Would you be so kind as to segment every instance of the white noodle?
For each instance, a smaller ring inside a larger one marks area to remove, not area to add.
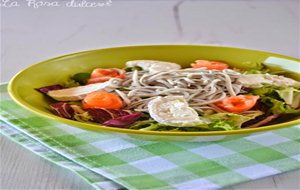
[[[211,110],[219,112],[224,111],[212,104],[230,96],[236,96],[241,90],[241,85],[236,80],[241,73],[228,69],[222,71],[190,68],[184,69],[168,71],[150,74],[143,71],[138,71],[128,72],[121,86],[127,87],[129,89],[121,92],[116,91],[127,105],[126,109],[133,109],[136,111],[143,111],[147,112],[147,105],[149,101],[158,96],[177,95],[183,96],[188,102],[190,106],[199,112],[203,112],[206,110]]]
[[[123,100],[127,105],[130,105],[131,101],[130,100],[127,96],[127,95],[123,93],[123,92],[116,89],[115,92],[117,92],[117,93]]]

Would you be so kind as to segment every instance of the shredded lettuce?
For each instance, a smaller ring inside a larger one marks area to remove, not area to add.
[[[239,128],[235,126],[226,121],[222,120],[214,120],[214,121],[208,124],[202,124],[197,126],[189,127],[179,127],[169,126],[158,123],[154,121],[149,122],[149,121],[143,122],[145,121],[140,121],[135,124],[131,126],[130,125],[130,129],[134,129],[146,131],[183,131],[187,132],[204,131],[211,131],[230,130],[234,130]]]
[[[65,87],[67,87],[65,88],[80,86],[80,83],[76,82],[74,79],[70,78],[61,85]]]
[[[166,126],[163,125],[158,123],[150,123],[148,126],[141,129],[140,130],[148,131],[152,131],[159,130],[160,127],[160,130],[163,130]]]
[[[279,98],[278,93],[275,91],[279,89],[279,87],[267,84],[266,84],[261,87],[262,88],[258,88],[251,90],[250,94],[251,92],[252,94],[257,95],[261,97],[265,96],[275,98],[277,98],[275,99]]]
[[[226,121],[222,120],[216,120],[208,124],[190,127],[178,127],[163,125],[156,122],[142,123],[144,121],[139,121],[135,124],[129,127],[131,129],[141,130],[146,131],[183,131],[187,132],[206,131],[214,131],[235,130],[240,128],[238,127],[233,125]]]
[[[214,120],[213,121],[213,122],[209,124],[208,125],[208,129],[212,131],[219,131],[224,130],[226,131],[231,130],[235,130],[240,128],[232,123],[232,122],[224,120],[218,119]]]
[[[225,113],[216,113],[206,117],[210,119],[214,122],[211,123],[215,123],[215,122],[220,120],[221,121],[227,122],[231,127],[231,129],[235,129],[240,128],[242,124],[248,121],[253,119],[258,116],[263,114],[264,113],[260,111],[257,111],[253,112],[245,113],[242,115],[243,114]],[[226,130],[227,129],[229,129],[227,124],[226,126],[222,127]],[[214,128],[216,126],[212,126],[212,124],[208,125]],[[218,125],[219,125],[218,121],[217,124]]]
[[[175,130],[180,127],[177,127],[169,126],[162,124],[158,123],[155,121],[149,120],[145,120],[147,121],[139,121],[129,127],[131,129],[141,130],[148,131],[171,131]]]
[[[245,72],[243,73],[248,74],[262,74],[269,73],[270,71],[266,65],[260,62],[251,62],[247,63],[249,66],[248,70]]]
[[[74,119],[78,121],[87,122],[92,120],[92,118],[89,114],[88,112],[85,112],[81,113],[75,113],[74,115]]]
[[[282,70],[282,68],[278,66],[271,65],[268,67],[269,66],[264,63],[260,62],[247,62],[248,67],[247,71],[244,72],[244,74],[264,74],[268,73],[269,74],[273,74],[275,75],[289,73],[286,71]],[[269,67],[272,67],[272,69],[271,71]],[[272,70],[275,69],[277,70]]]
[[[194,126],[178,127],[174,126],[170,126],[158,123],[155,121],[139,121],[137,122],[133,125],[128,128],[132,129],[148,131],[183,131],[187,132],[198,131],[224,131],[235,130],[240,129],[240,128],[243,123],[255,118],[256,117],[263,114],[263,112],[259,111],[252,111],[247,113],[243,113],[243,115],[231,113],[218,113],[205,116],[205,117],[209,122],[201,124]]]

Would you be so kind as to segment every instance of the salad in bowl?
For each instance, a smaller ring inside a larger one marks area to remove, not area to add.
[[[95,68],[90,72],[78,72],[63,83],[38,87],[37,90],[55,101],[49,105],[53,113],[61,117],[81,122],[96,123],[104,126],[144,131],[194,132],[205,131],[227,131],[261,127],[278,123],[284,118],[300,115],[300,82],[277,73],[271,72],[266,65],[260,63],[247,70],[237,69],[222,61],[206,60],[197,60],[184,69],[180,64],[158,60],[131,60],[124,63],[123,69],[117,68]]]

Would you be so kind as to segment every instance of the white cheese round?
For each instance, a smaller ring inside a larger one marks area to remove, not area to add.
[[[193,126],[205,123],[207,123],[203,120],[201,120],[196,111],[188,105],[187,101],[181,96],[166,96],[164,97],[158,97],[152,100],[148,103],[148,110],[152,118],[159,123],[167,125],[180,127],[181,126]]]
[[[150,60],[132,60],[134,61],[130,61],[126,62],[126,66],[129,67],[139,66],[139,67],[143,68],[144,71],[149,71],[149,73],[154,73],[166,71],[175,70],[181,69],[181,66],[175,63],[162,61]]]
[[[263,86],[263,84],[270,84],[276,86],[286,86],[300,87],[300,82],[294,80],[283,76],[266,74],[243,74],[238,77],[238,80],[243,86],[253,88],[259,88]]]

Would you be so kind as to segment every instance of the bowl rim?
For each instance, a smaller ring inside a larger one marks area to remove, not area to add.
[[[97,51],[102,51],[126,48],[152,47],[175,46],[190,47],[217,48],[237,50],[248,51],[259,53],[271,54],[271,55],[296,61],[300,63],[300,59],[295,58],[275,53],[268,52],[259,50],[226,46],[204,45],[178,44],[154,44],[150,45],[136,45],[124,46],[112,47],[89,50],[66,54],[52,58],[33,64],[26,68],[20,71],[12,77],[8,84],[8,92],[13,101],[22,107],[36,114],[58,122],[60,122],[74,126],[84,129],[95,131],[102,131],[122,133],[142,135],[172,136],[211,136],[243,134],[254,133],[273,130],[283,128],[289,127],[300,123],[300,118],[297,117],[295,120],[274,125],[264,126],[257,128],[250,128],[237,130],[227,131],[211,131],[189,132],[181,132],[159,131],[148,131],[138,130],[123,128],[109,127],[101,125],[90,123],[85,123],[77,121],[67,119],[45,112],[41,111],[25,101],[14,89],[19,77],[25,74],[29,70],[34,67],[38,65],[47,63],[47,62],[59,59],[66,58],[76,55],[82,55],[90,53]]]

